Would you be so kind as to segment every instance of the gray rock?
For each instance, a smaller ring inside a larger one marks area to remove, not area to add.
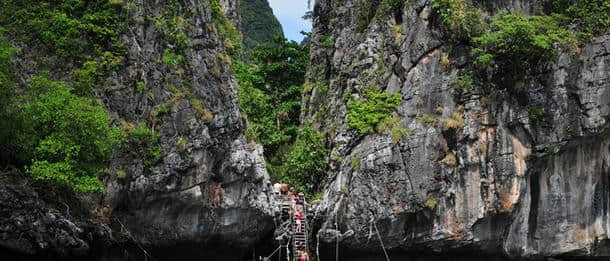
[[[396,15],[376,17],[363,29],[358,27],[365,1],[347,0],[338,3],[322,0],[316,2],[313,43],[330,36],[335,42],[333,48],[313,47],[311,76],[326,75],[329,92],[322,102],[312,99],[304,101],[304,119],[330,135],[331,160],[323,202],[317,205],[315,222],[321,227],[314,238],[319,238],[322,249],[327,248],[333,253],[337,234],[350,230],[356,232],[350,239],[341,242],[342,253],[375,253],[382,256],[373,227],[377,226],[386,248],[393,252],[488,253],[516,258],[534,258],[563,255],[604,256],[608,254],[608,197],[607,176],[610,170],[610,101],[609,66],[610,62],[609,35],[602,35],[585,44],[578,54],[563,49],[541,80],[524,83],[525,91],[517,95],[501,90],[497,97],[486,97],[479,93],[458,92],[451,85],[468,60],[464,46],[450,46],[439,30],[427,1],[412,1]],[[403,101],[396,111],[401,127],[412,129],[416,134],[393,142],[388,133],[359,136],[347,125],[344,93],[353,93],[357,97],[366,86],[402,94]],[[507,10],[534,13],[534,6],[525,1],[501,1],[492,3],[476,3],[493,12]],[[528,106],[543,107],[546,115],[542,120],[529,119]],[[465,122],[456,129],[444,127],[442,122],[455,114]],[[425,124],[415,119],[424,112],[438,119],[440,124]],[[329,109],[322,117],[315,117],[323,105]]]

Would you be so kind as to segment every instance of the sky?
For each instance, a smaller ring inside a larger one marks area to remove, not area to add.
[[[270,5],[275,15],[281,23],[286,39],[293,40],[299,42],[303,39],[303,35],[300,34],[300,31],[311,32],[311,21],[306,21],[301,18],[308,10],[307,0],[269,0]]]

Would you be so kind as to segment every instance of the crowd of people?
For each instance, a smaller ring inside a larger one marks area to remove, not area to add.
[[[303,224],[304,215],[305,211],[304,210],[306,202],[305,200],[304,193],[296,193],[294,188],[289,188],[288,184],[282,183],[283,184],[277,183],[273,185],[273,192],[280,200],[285,201],[291,201],[291,207],[290,212],[291,216],[294,216],[295,220],[296,227],[294,233],[302,233],[304,229]],[[295,256],[297,261],[309,261],[309,256],[305,245],[300,242],[296,242],[296,251]],[[290,219],[290,216],[285,217]]]

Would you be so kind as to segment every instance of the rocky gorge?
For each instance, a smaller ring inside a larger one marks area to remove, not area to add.
[[[572,46],[553,45],[556,53],[541,69],[517,80],[502,78],[488,69],[487,77],[462,88],[455,87],[472,69],[471,42],[454,40],[443,26],[441,11],[429,0],[394,1],[342,0],[319,0],[314,2],[308,87],[303,87],[300,122],[322,133],[329,151],[325,158],[325,175],[316,185],[322,194],[311,206],[310,251],[321,259],[384,260],[385,249],[393,260],[590,260],[610,257],[610,36],[607,28]],[[6,171],[0,179],[0,259],[5,260],[251,260],[273,251],[276,208],[262,146],[246,138],[248,121],[238,106],[238,86],[232,66],[236,46],[235,37],[241,27],[238,1],[199,0],[135,1],[119,1],[125,7],[126,23],[119,40],[125,50],[115,69],[105,71],[95,95],[106,107],[113,125],[129,130],[144,124],[159,136],[160,157],[152,157],[138,153],[139,143],[114,150],[105,175],[101,175],[105,190],[100,194],[67,194],[34,186],[18,170]],[[7,33],[8,43],[21,50],[11,56],[19,90],[44,70],[56,81],[75,82],[77,63],[66,63],[14,34]],[[400,98],[383,124],[363,133],[354,126],[350,111],[360,102],[376,95],[368,93],[386,93]],[[544,9],[538,1],[452,1],[479,9],[485,19],[506,12],[535,16]]]

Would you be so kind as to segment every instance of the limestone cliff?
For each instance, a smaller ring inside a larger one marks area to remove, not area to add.
[[[433,256],[456,256],[463,252],[477,257],[485,253],[499,257],[530,258],[546,256],[608,256],[609,222],[610,128],[610,35],[604,33],[581,45],[578,51],[561,50],[543,73],[523,84],[520,92],[502,88],[492,97],[473,91],[459,91],[452,84],[471,61],[466,46],[450,42],[440,28],[440,17],[433,11],[430,0],[407,1],[392,13],[379,15],[382,1],[347,0],[339,1],[320,0],[315,3],[310,80],[325,88],[314,88],[304,95],[303,121],[311,123],[330,137],[331,154],[325,193],[316,214],[319,231],[311,236],[320,240],[319,250],[334,257],[335,245],[338,239],[342,257],[366,254],[383,256],[376,232],[377,227],[387,249],[393,253],[427,253]],[[351,96],[361,97],[369,87],[389,93],[399,93],[402,99],[395,112],[400,128],[412,131],[408,135],[377,134],[360,135],[348,123],[346,100]],[[498,13],[504,10],[533,14],[536,6],[528,1],[506,1],[483,5],[473,3],[489,14]],[[546,112],[544,119],[534,119],[527,110],[536,105]],[[353,236],[342,240],[338,235],[349,230],[355,231]]]
[[[237,85],[231,70],[231,29],[219,8],[230,16],[236,14],[236,1],[135,1],[123,1],[127,25],[119,40],[126,50],[115,70],[105,75],[102,89],[96,90],[96,96],[103,101],[114,121],[113,125],[128,129],[144,124],[160,136],[160,157],[152,158],[138,154],[133,147],[126,146],[116,150],[104,181],[106,188],[104,195],[77,199],[77,206],[49,206],[29,188],[19,185],[7,185],[12,181],[3,179],[0,194],[3,203],[0,207],[0,254],[13,258],[49,258],[66,257],[78,259],[90,258],[109,260],[140,260],[150,255],[158,259],[173,259],[213,257],[215,253],[230,252],[227,259],[238,259],[272,231],[273,224],[268,192],[269,181],[260,145],[246,142],[243,133],[245,125],[236,102]],[[72,64],[49,63],[41,58],[45,51],[23,44],[18,36],[10,42],[21,50],[13,59],[17,68],[19,84],[24,85],[32,77],[46,70],[53,80],[72,82]]]

